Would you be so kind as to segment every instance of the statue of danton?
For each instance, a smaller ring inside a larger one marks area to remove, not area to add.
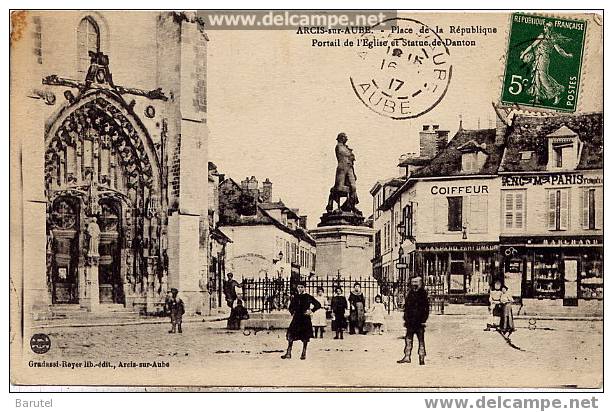
[[[355,207],[359,203],[356,188],[356,177],[354,168],[355,156],[352,150],[347,145],[348,138],[346,134],[341,132],[337,137],[337,144],[335,148],[335,152],[337,161],[337,165],[334,186],[330,189],[330,193],[326,210],[329,214],[334,211],[334,202],[337,203],[341,211],[345,212],[349,212],[361,215],[361,212]],[[340,200],[343,197],[347,198],[341,206]]]

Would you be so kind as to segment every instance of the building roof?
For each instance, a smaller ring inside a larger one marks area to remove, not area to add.
[[[272,225],[283,231],[296,237],[314,246],[315,242],[305,229],[298,227],[295,229],[290,228],[272,216],[267,210],[283,209],[284,212],[290,214],[293,218],[298,219],[298,216],[290,209],[286,207],[282,201],[276,202],[269,202],[263,203],[256,200],[255,214],[249,215],[240,214],[234,204],[227,208],[224,207],[220,208],[220,226],[245,226]],[[246,194],[241,187],[232,178],[228,178],[219,185],[232,185],[238,193]],[[225,200],[232,202],[241,202],[241,195],[234,198]],[[219,205],[223,205],[222,201]]]
[[[448,142],[446,146],[430,163],[414,172],[411,176],[416,178],[425,177],[452,176],[482,175],[495,174],[498,169],[503,151],[502,147],[496,145],[496,129],[490,129],[470,130],[460,129],[452,139]],[[462,172],[462,151],[457,149],[475,144],[477,147],[489,156],[480,170],[472,172]]]
[[[512,126],[507,130],[507,148],[500,166],[500,172],[547,171],[548,157],[548,137],[567,137],[577,135],[583,144],[580,160],[576,169],[580,170],[599,169],[603,167],[604,150],[603,145],[603,113],[592,113],[588,114],[567,115],[569,114],[543,117],[520,115],[514,117]],[[534,156],[522,158],[522,152],[533,152]]]
[[[391,178],[380,180],[376,182],[370,190],[369,192],[373,195],[382,187],[389,186],[396,187],[400,187],[405,182],[406,178],[400,177],[391,177]]]

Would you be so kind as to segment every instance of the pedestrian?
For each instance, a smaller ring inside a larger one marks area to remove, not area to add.
[[[247,310],[243,305],[242,300],[238,299],[235,306],[231,310],[231,312],[227,322],[227,329],[232,330],[239,330],[241,327],[241,321],[249,319],[249,314]]]
[[[163,311],[164,316],[170,316],[170,303],[172,299],[172,294],[170,290],[169,289],[166,293],[166,294]]]
[[[302,341],[303,345],[302,353],[300,359],[302,360],[306,359],[308,341],[313,337],[313,330],[311,318],[313,312],[317,312],[321,307],[320,303],[312,296],[305,292],[305,283],[301,281],[296,284],[296,293],[292,298],[289,308],[292,318],[291,322],[288,328],[286,336],[288,341],[288,345],[286,353],[280,357],[283,359],[291,359],[291,354],[293,342],[298,340]]]
[[[172,296],[168,303],[171,322],[172,327],[169,333],[182,333],[182,317],[185,312],[184,304],[181,298],[178,298],[178,289],[172,287],[171,292]]]
[[[233,279],[233,273],[228,273],[226,282],[224,280],[223,289],[224,293],[226,302],[229,308],[232,309],[237,298],[237,294],[235,288],[242,286],[237,281]]]
[[[324,330],[327,325],[326,312],[328,308],[328,301],[324,293],[323,287],[317,287],[317,292],[315,298],[320,304],[322,309],[315,312],[312,317],[312,323],[314,331],[314,337],[317,338],[319,331],[320,338],[324,338]]]
[[[489,297],[489,305],[488,310],[490,315],[489,320],[484,331],[490,331],[492,328],[496,329],[500,322],[500,318],[502,314],[502,306],[500,300],[502,293],[502,282],[499,280],[495,280],[490,290]]]
[[[350,311],[349,333],[352,335],[355,334],[355,329],[358,329],[359,334],[367,334],[364,330],[365,316],[365,299],[363,294],[361,291],[361,286],[359,282],[354,283],[354,288],[351,292],[349,297]]]
[[[513,297],[508,291],[508,287],[502,285],[502,293],[500,299],[500,303],[502,307],[502,313],[499,326],[499,331],[508,338],[515,330],[514,325],[514,321],[512,311]]]
[[[429,313],[429,302],[426,290],[423,287],[423,283],[421,277],[416,277],[411,280],[411,287],[408,293],[405,301],[404,322],[406,330],[405,341],[404,356],[398,363],[411,363],[411,354],[413,346],[413,337],[417,334],[419,349],[418,347],[419,364],[424,366],[426,353],[425,342],[425,328]]]
[[[375,301],[371,307],[369,313],[370,318],[373,326],[373,332],[379,335],[383,335],[382,329],[384,322],[386,308],[382,302],[382,296],[380,295],[375,296]]]
[[[343,295],[343,290],[338,286],[335,290],[335,294],[331,301],[331,308],[334,318],[332,322],[332,328],[335,332],[335,336],[334,339],[343,339],[343,331],[347,326],[347,322],[345,317],[345,313],[348,307],[347,299]]]

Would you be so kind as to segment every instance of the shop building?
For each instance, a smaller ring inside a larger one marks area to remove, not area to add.
[[[478,301],[486,298],[491,280],[496,274],[498,266],[499,217],[499,181],[497,171],[504,147],[502,136],[497,136],[496,129],[464,130],[461,125],[454,137],[445,145],[438,146],[434,156],[426,165],[415,168],[406,183],[390,197],[389,202],[383,206],[402,216],[399,229],[403,239],[402,252],[399,256],[404,277],[418,274],[425,278],[426,284],[435,285],[453,301]]]
[[[518,115],[513,118],[508,132],[508,146],[501,163],[499,173],[501,180],[501,218],[500,249],[505,282],[516,296],[520,295],[527,310],[544,311],[551,307],[568,306],[581,306],[589,313],[602,314],[603,285],[603,117],[601,113],[576,115],[540,116]]]

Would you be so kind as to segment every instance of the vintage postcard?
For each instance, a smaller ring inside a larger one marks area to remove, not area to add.
[[[603,205],[603,13],[574,11],[240,11],[20,10],[11,12],[10,63],[10,367],[12,385],[71,385],[155,388],[187,387],[202,390],[413,391],[483,389],[603,389]]]

